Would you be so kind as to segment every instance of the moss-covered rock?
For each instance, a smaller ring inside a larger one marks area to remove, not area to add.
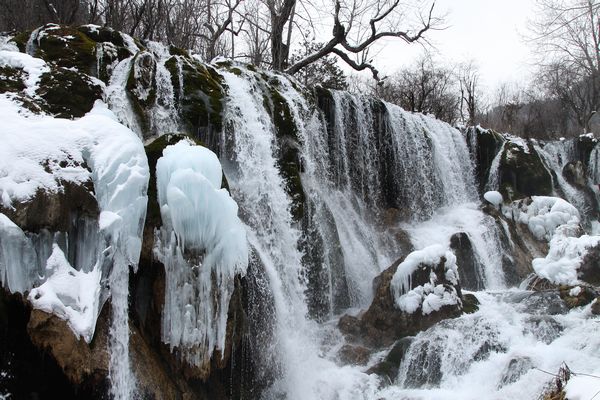
[[[472,127],[467,132],[467,143],[470,145],[475,142],[476,144],[475,148],[470,148],[470,151],[475,155],[475,170],[480,192],[483,191],[489,176],[491,164],[498,153],[500,151],[505,140],[502,135],[490,129],[484,129],[477,127]]]
[[[222,76],[213,67],[202,64],[192,59],[187,54],[174,56],[166,61],[165,66],[170,73],[174,92],[175,100],[178,105],[182,128],[193,137],[201,139],[210,148],[214,151],[218,150],[219,136],[223,127],[222,115],[225,86]]]
[[[500,180],[500,191],[505,199],[512,200],[535,195],[551,195],[553,190],[552,177],[544,165],[540,157],[531,144],[527,143],[524,147],[514,142],[509,141],[506,144],[501,158],[499,170]]]
[[[15,43],[18,48],[20,52],[26,52],[26,50],[27,44],[31,35],[31,31],[24,31],[26,32],[21,32],[16,35],[12,38],[11,38],[10,42]]]
[[[23,81],[24,75],[22,70],[12,68],[3,66],[0,66],[0,93],[13,92],[19,92],[27,88]]]
[[[82,72],[94,75],[96,71],[96,42],[91,39],[85,34],[76,28],[53,24],[48,24],[43,27],[36,33],[33,39],[33,43],[35,47],[35,56],[41,58],[47,62],[55,63],[58,66],[68,68],[75,68]]]
[[[142,51],[137,53],[133,60],[127,81],[126,87],[133,109],[137,116],[141,124],[142,131],[147,133],[150,129],[150,112],[156,101],[156,60],[152,53],[146,51]]]
[[[91,110],[95,101],[102,98],[103,88],[92,81],[89,76],[66,68],[56,68],[51,71],[42,75],[40,81],[39,87],[36,93],[46,101],[43,107],[46,111],[60,118],[70,118],[81,117]]]
[[[292,215],[295,221],[300,221],[304,213],[304,209],[306,200],[301,180],[300,143],[299,144],[297,123],[293,116],[289,105],[286,100],[281,94],[279,90],[280,84],[279,77],[273,76],[253,74],[262,85],[264,90],[263,99],[263,105],[270,116],[273,122],[278,143],[278,147],[277,162],[282,175],[286,183],[286,190],[292,201]]]

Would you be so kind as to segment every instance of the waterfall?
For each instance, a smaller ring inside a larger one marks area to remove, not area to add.
[[[499,171],[500,162],[502,158],[506,144],[508,142],[503,142],[498,152],[492,161],[489,171],[487,180],[484,191],[499,191],[499,184],[500,180]]]

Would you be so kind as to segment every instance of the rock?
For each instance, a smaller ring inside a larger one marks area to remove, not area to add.
[[[450,239],[450,247],[456,255],[459,275],[459,280],[461,284],[461,288],[474,291],[482,290],[484,287],[484,277],[476,257],[470,240],[468,234],[460,232],[453,235]]]
[[[98,205],[94,194],[92,181],[88,181],[82,184],[65,181],[62,185],[62,190],[54,193],[38,190],[35,196],[24,203],[19,203],[16,207],[11,209],[0,206],[0,211],[7,216],[24,231],[37,232],[46,229],[55,232],[68,232],[73,224],[73,217],[97,220],[99,213]]]
[[[567,181],[573,185],[582,187],[587,185],[587,179],[585,169],[583,163],[578,160],[573,162],[568,162],[564,167],[562,171],[563,176]]]
[[[102,337],[106,340],[107,329],[106,322],[107,318],[105,314],[102,322],[98,319],[97,330],[94,341],[89,345],[81,338],[77,338],[65,321],[56,316],[43,311],[33,309],[27,327],[27,331],[33,344],[42,350],[49,352],[61,368],[66,376],[77,387],[89,380],[98,382],[105,378],[108,372],[108,361],[109,357],[106,345],[108,341],[97,338]]]
[[[78,71],[89,74],[94,74],[96,69],[96,43],[85,34],[76,28],[54,24],[48,24],[38,30],[31,39],[35,49],[35,57],[39,57],[60,67],[69,68],[76,68]]]
[[[468,293],[467,294],[463,294],[463,312],[469,314],[473,313],[479,310],[479,302],[475,295]]]
[[[594,286],[600,286],[600,244],[589,249],[584,256],[582,261],[578,269],[578,278],[581,280]]]
[[[387,383],[392,383],[397,377],[400,365],[405,355],[413,340],[413,337],[405,337],[396,342],[390,351],[383,360],[367,370],[366,374],[375,374],[385,379]]]
[[[371,354],[371,350],[363,346],[346,344],[338,351],[338,356],[340,360],[343,364],[364,365],[368,362]]]
[[[589,286],[585,285],[579,285],[577,286],[562,286],[559,288],[559,292],[561,299],[563,299],[568,308],[571,309],[577,307],[584,306],[591,303],[600,293],[595,289]]]
[[[500,191],[505,199],[510,201],[522,198],[526,196],[539,195],[551,196],[553,190],[552,177],[545,167],[540,157],[530,143],[525,144],[526,148],[522,147],[514,142],[507,142],[502,155],[499,168],[500,184]]]
[[[600,315],[600,297],[597,297],[594,302],[593,302],[591,307],[591,311],[593,315]]]
[[[497,388],[499,390],[503,387],[512,383],[516,382],[527,372],[534,367],[532,360],[528,357],[518,357],[510,360],[503,373]]]
[[[380,348],[392,345],[397,340],[407,336],[411,336],[427,328],[444,319],[456,317],[462,314],[462,304],[442,306],[439,310],[423,315],[420,308],[415,313],[408,313],[398,309],[394,302],[390,286],[392,278],[403,258],[400,258],[374,280],[377,284],[373,301],[368,310],[357,317],[343,316],[338,323],[338,328],[352,340],[359,341],[369,347]],[[437,284],[455,288],[458,296],[462,299],[459,285],[455,287],[445,279],[445,258],[442,257],[440,263],[434,267],[423,265],[415,270],[411,279],[411,287],[413,288],[430,282],[432,272],[436,274]]]

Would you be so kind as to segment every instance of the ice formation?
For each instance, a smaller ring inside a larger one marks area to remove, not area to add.
[[[562,199],[554,197],[538,196],[533,196],[530,203],[523,200],[515,202],[511,206],[504,209],[505,215],[520,223],[527,225],[536,238],[549,241],[549,252],[544,258],[537,258],[532,261],[533,268],[537,275],[557,284],[578,284],[577,271],[589,248],[596,246],[600,243],[600,236],[581,235],[580,216],[579,212],[573,205]]]
[[[402,310],[409,313],[413,313],[422,307],[422,314],[425,315],[438,310],[445,305],[453,305],[461,302],[454,288],[447,288],[443,285],[437,283],[435,273],[431,272],[429,282],[412,288],[412,276],[419,266],[427,266],[435,268],[444,259],[445,279],[454,284],[458,284],[458,273],[455,254],[443,246],[438,244],[410,253],[398,267],[392,278],[390,286],[396,305]]]
[[[507,217],[511,218],[516,222],[528,225],[529,229],[538,240],[551,240],[560,225],[560,231],[564,233],[567,229],[572,232],[578,229],[580,221],[580,215],[578,210],[572,205],[561,198],[544,196],[532,196],[531,202],[523,200],[513,203],[512,207],[506,207],[503,212]]]
[[[484,194],[484,199],[490,203],[497,207],[503,202],[503,198],[502,194],[497,191],[489,191]]]
[[[188,361],[197,365],[210,359],[214,349],[224,351],[228,308],[234,285],[235,275],[244,275],[248,264],[248,249],[245,229],[237,215],[238,207],[225,188],[221,189],[222,175],[221,166],[217,157],[212,151],[184,140],[165,148],[156,166],[158,198],[163,223],[154,252],[166,267],[166,297],[162,320],[162,340],[173,348],[178,347]]]
[[[26,117],[20,114],[21,109],[3,95],[0,99],[0,119],[4,122],[0,137],[3,144],[0,148],[0,196],[3,206],[9,209],[29,200],[39,191],[54,193],[61,191],[64,181],[79,184],[92,181],[100,215],[96,226],[100,233],[81,238],[71,238],[72,246],[79,245],[78,241],[98,240],[96,244],[86,245],[82,247],[95,252],[78,258],[89,262],[75,269],[67,262],[61,249],[55,245],[48,260],[40,260],[48,249],[31,240],[4,216],[0,220],[3,237],[0,258],[0,270],[3,284],[11,290],[22,292],[31,291],[30,299],[34,306],[53,313],[66,320],[75,334],[91,342],[102,302],[111,295],[112,311],[110,366],[111,390],[115,398],[122,399],[129,398],[133,387],[128,354],[128,279],[130,266],[136,269],[141,249],[141,237],[146,213],[149,172],[144,148],[140,140],[131,130],[120,124],[104,104],[98,100],[90,112],[78,120],[57,119],[43,115]],[[99,282],[108,279],[109,292]],[[42,267],[41,262],[47,262],[47,268]],[[40,261],[29,264],[31,259]]]

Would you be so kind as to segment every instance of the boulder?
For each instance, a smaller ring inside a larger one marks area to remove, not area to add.
[[[399,309],[395,302],[391,288],[392,279],[398,267],[406,258],[400,258],[373,281],[376,286],[373,302],[365,312],[355,317],[346,315],[341,318],[337,326],[351,340],[360,342],[369,347],[378,348],[389,346],[401,338],[413,335],[432,326],[442,320],[462,315],[462,302],[460,301],[453,305],[443,305],[437,310],[427,313],[422,312],[421,306],[413,312],[407,312]],[[462,294],[459,285],[448,280],[446,276],[446,258],[442,257],[437,265],[418,265],[411,277],[411,289],[430,284],[435,275],[435,285],[443,285],[445,289],[452,291],[462,300]]]
[[[587,250],[578,269],[578,278],[583,281],[592,285],[596,286],[600,286],[600,244]]]
[[[456,256],[458,265],[459,279],[461,284],[461,288],[469,290],[476,291],[484,289],[484,277],[480,268],[470,240],[468,234],[460,232],[453,235],[450,239],[450,247]]]
[[[528,196],[539,195],[550,196],[553,190],[552,179],[551,175],[545,167],[540,157],[531,143],[518,144],[510,141],[505,144],[503,155],[502,153],[499,169],[500,182],[500,191],[504,198],[510,201]]]

